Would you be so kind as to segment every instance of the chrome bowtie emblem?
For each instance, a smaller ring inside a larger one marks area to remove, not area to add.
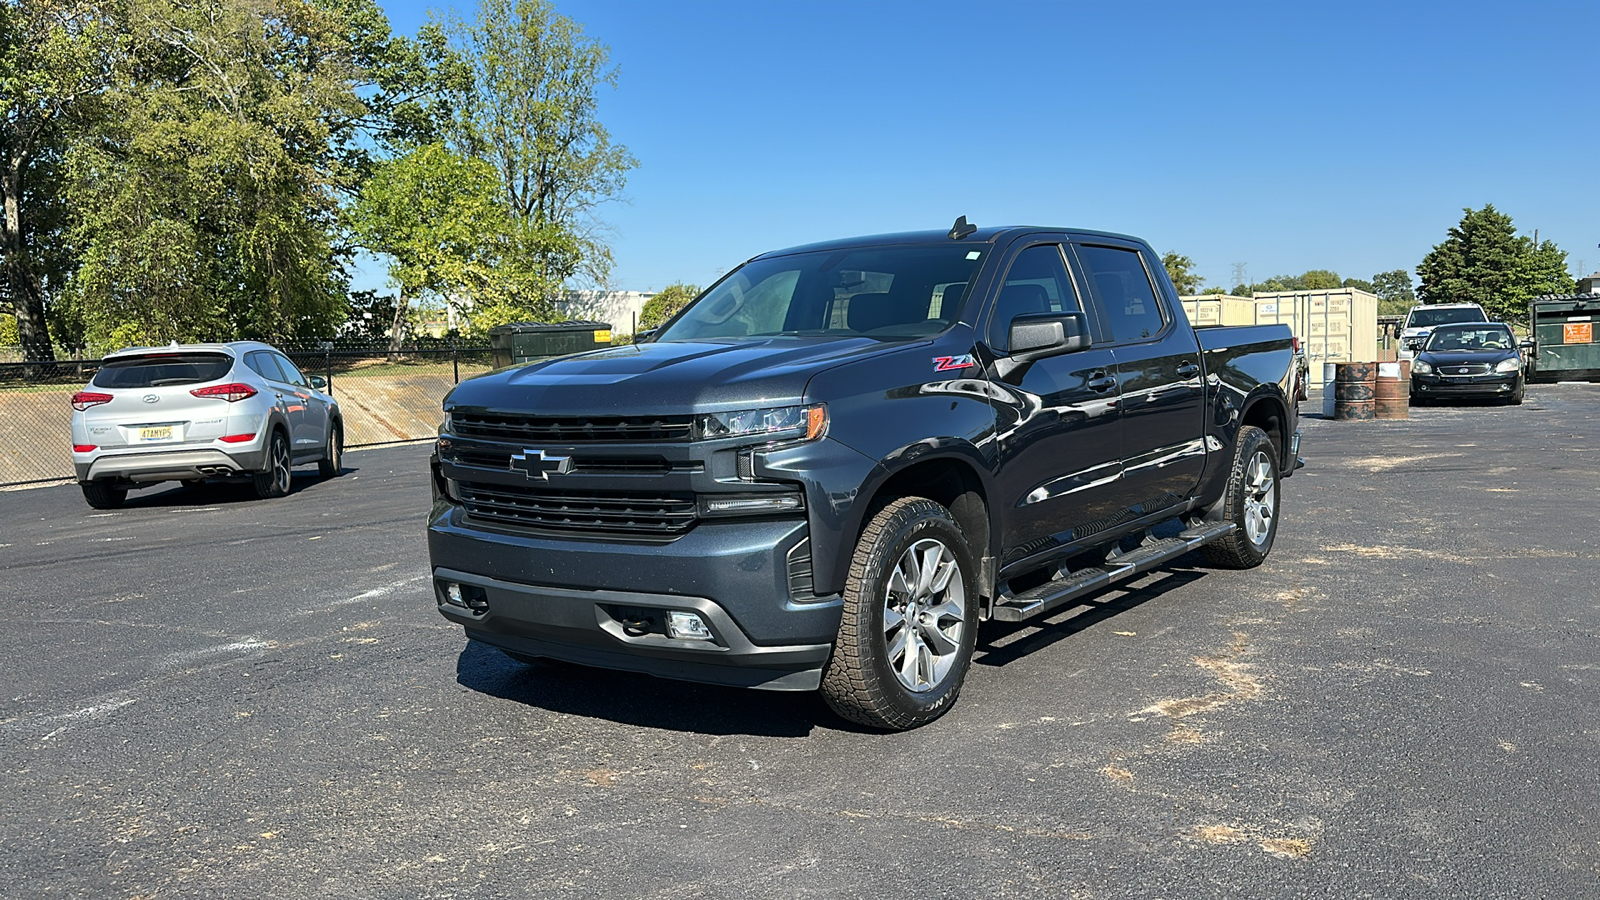
[[[147,394],[142,397],[143,402],[151,404],[159,402],[159,396],[154,394]]]
[[[573,466],[571,457],[547,454],[544,450],[525,450],[510,457],[509,468],[523,472],[530,479],[548,480],[551,474],[570,474]]]

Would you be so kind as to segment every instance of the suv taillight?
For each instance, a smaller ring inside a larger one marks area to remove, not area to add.
[[[230,403],[240,401],[256,395],[257,391],[251,386],[241,383],[230,383],[191,390],[191,394],[197,397],[206,397],[222,399]]]
[[[71,404],[74,409],[80,411],[109,402],[114,399],[112,395],[97,392],[80,391],[71,396]]]

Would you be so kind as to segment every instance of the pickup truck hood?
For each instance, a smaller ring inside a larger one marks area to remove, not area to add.
[[[858,337],[775,336],[770,338],[717,341],[647,343],[605,349],[514,366],[463,381],[445,399],[445,408],[464,407],[546,415],[645,415],[717,411],[799,401],[811,376],[826,368],[908,345]]]

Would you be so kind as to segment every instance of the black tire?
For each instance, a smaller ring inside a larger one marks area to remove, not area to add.
[[[88,505],[97,510],[108,510],[117,509],[123,506],[128,492],[126,488],[117,487],[107,482],[81,482],[80,486],[84,497]]]
[[[253,473],[252,484],[257,497],[261,499],[272,499],[287,495],[292,481],[292,460],[287,440],[281,431],[274,429],[269,440],[266,468],[262,472]]]
[[[828,705],[843,718],[873,727],[898,731],[929,723],[947,711],[955,701],[971,663],[978,626],[978,588],[971,551],[960,528],[947,509],[929,499],[913,497],[895,500],[872,517],[857,543],[849,569],[838,636],[822,677],[821,692]]]
[[[1222,568],[1243,569],[1258,566],[1271,550],[1279,521],[1280,479],[1277,461],[1277,448],[1265,432],[1253,426],[1243,426],[1237,436],[1235,453],[1224,495],[1208,520],[1232,523],[1238,526],[1232,533],[1203,547],[1206,558],[1212,564]]]
[[[1519,384],[1512,394],[1507,399],[1507,403],[1514,406],[1521,405],[1525,398],[1525,384]]]
[[[343,444],[342,423],[337,419],[329,421],[328,436],[324,451],[324,458],[318,462],[318,470],[320,475],[325,478],[338,477],[342,472],[342,464]]]

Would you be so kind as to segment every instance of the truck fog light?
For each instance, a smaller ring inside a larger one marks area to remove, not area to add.
[[[666,618],[668,636],[675,639],[708,641],[713,640],[714,636],[706,623],[698,613],[687,611],[668,611]]]
[[[444,597],[446,602],[459,607],[466,608],[466,603],[463,597],[462,587],[459,583],[449,582],[444,585]]]

